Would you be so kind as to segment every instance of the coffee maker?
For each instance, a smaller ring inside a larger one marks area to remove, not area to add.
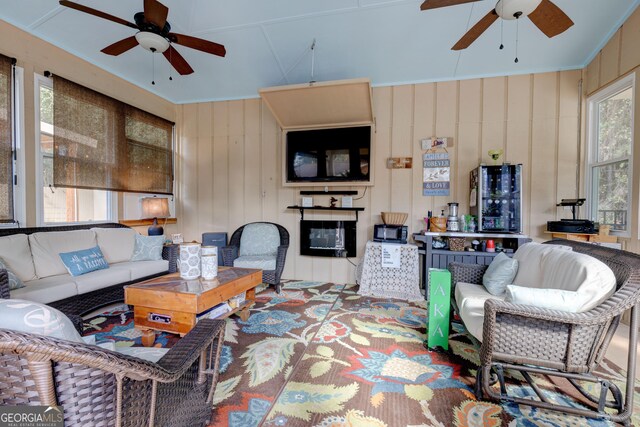
[[[449,214],[447,218],[447,231],[457,232],[460,231],[460,223],[458,217],[458,202],[452,202],[448,203],[449,209]]]

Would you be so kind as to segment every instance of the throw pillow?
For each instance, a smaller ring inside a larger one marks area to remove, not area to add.
[[[9,269],[5,262],[1,257],[0,260],[0,269],[4,269],[7,270],[9,286],[9,290],[13,290],[25,287],[25,286],[21,279],[15,275],[15,273]]]
[[[47,305],[31,301],[16,299],[0,299],[0,323],[3,328],[42,335],[82,343],[83,341],[69,318],[61,312]]]
[[[96,270],[105,269],[109,267],[107,262],[98,246],[92,248],[58,254],[70,275],[75,277]]]
[[[518,271],[518,261],[509,257],[503,253],[499,253],[493,260],[487,269],[483,277],[483,284],[489,293],[496,296],[503,295],[508,285],[512,283]]]
[[[144,236],[136,233],[135,240],[135,244],[133,254],[130,261],[162,260],[162,250],[165,239],[163,235],[159,236]]]
[[[508,285],[506,291],[506,296],[505,301],[520,304],[555,310],[575,313],[584,311],[585,301],[586,296],[578,292],[556,289],[531,288],[513,285]]]

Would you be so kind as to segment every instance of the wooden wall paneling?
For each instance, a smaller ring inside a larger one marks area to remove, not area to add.
[[[228,176],[229,165],[228,160],[228,102],[215,102],[213,105],[213,126],[214,140],[212,165],[213,171],[214,227],[219,231],[227,231],[229,239],[235,228],[230,227],[229,220],[229,212],[228,205],[229,199]]]
[[[578,70],[559,73],[559,115],[557,173],[557,203],[563,198],[575,198],[579,196],[576,182],[579,160],[579,133],[578,129],[579,123],[579,107],[578,102],[580,89],[579,84],[582,73]],[[571,212],[561,207],[557,207],[556,218],[571,218]]]
[[[261,184],[263,193],[261,194],[263,218],[264,220],[277,218],[279,207],[277,194],[281,179],[280,158],[278,147],[280,139],[280,131],[274,118],[270,111],[265,104],[261,102],[261,163]],[[289,230],[290,234],[293,231]]]
[[[630,16],[621,29],[620,68],[620,73],[624,74],[640,65],[640,50],[638,47],[640,44],[640,7]]]
[[[414,158],[413,181],[413,189],[414,195],[412,212],[408,221],[413,221],[416,230],[420,230],[426,227],[424,220],[429,210],[433,211],[433,198],[429,197],[423,196],[423,174],[422,157],[425,152],[421,147],[421,140],[429,138],[434,135],[435,89],[435,84],[430,83],[426,84],[419,84],[414,86],[413,129],[413,153]]]
[[[198,230],[209,231],[213,230],[214,224],[213,206],[214,202],[212,189],[213,187],[213,179],[212,156],[213,152],[212,103],[200,103],[195,105],[197,106],[197,130],[198,134],[197,161],[196,160],[198,178],[197,185],[198,203],[197,207],[198,217],[197,226]]]
[[[260,99],[244,100],[244,127],[245,131],[244,142],[244,167],[245,181],[244,200],[245,222],[252,222],[259,221],[263,218],[262,211],[262,196],[261,174],[262,154],[260,140],[260,126],[261,122],[260,117]]]
[[[601,53],[600,76],[601,78],[600,83],[605,84],[609,83],[616,79],[620,74],[619,66],[620,64],[620,50],[621,32],[619,29],[611,38],[602,50]]]
[[[229,227],[234,229],[246,223],[245,214],[244,198],[243,194],[246,189],[244,171],[245,166],[244,161],[244,100],[228,101],[229,115],[228,114],[229,125],[229,135],[228,142],[229,146],[228,159],[229,166],[228,175],[228,193]]]
[[[530,206],[532,170],[531,156],[532,150],[531,127],[532,95],[533,79],[532,75],[521,75],[519,76],[509,76],[508,81],[508,94],[507,113],[508,117],[506,141],[506,161],[515,164],[521,163],[523,167],[522,172],[522,184],[521,195],[523,203],[522,220],[522,233],[530,235]]]
[[[180,161],[182,175],[178,181],[181,188],[183,217],[180,222],[184,238],[188,241],[198,238],[198,194],[197,190],[198,186],[197,161],[198,139],[197,112],[198,108],[197,104],[183,105],[183,114]]]
[[[585,94],[590,94],[596,91],[600,86],[600,65],[601,55],[599,52],[586,68],[586,75]]]
[[[458,85],[456,81],[450,82],[440,82],[436,84],[436,103],[435,136],[439,136],[454,137],[456,132],[458,117]],[[434,197],[434,215],[439,215],[443,208],[446,216],[448,214],[448,208],[447,203],[451,201],[457,201],[456,187],[458,178],[456,174],[457,166],[457,160],[455,148],[448,148],[449,158],[451,166],[450,173],[450,195]]]
[[[413,131],[412,127],[413,119],[413,108],[414,102],[413,85],[394,86],[393,93],[392,115],[393,119],[391,153],[391,157],[411,157],[413,153],[412,149],[413,141]],[[390,169],[391,179],[390,210],[396,212],[402,212],[411,213],[414,196],[412,182],[412,169]],[[409,234],[413,232],[414,228],[412,222],[408,221]]]
[[[533,111],[531,175],[531,220],[530,229],[531,237],[541,240],[545,239],[546,222],[555,219],[557,198],[556,190],[557,170],[557,143],[558,121],[557,117],[558,105],[558,80],[556,72],[534,75],[533,90]]]
[[[473,79],[459,82],[459,112],[458,135],[455,142],[457,149],[457,160],[456,183],[460,214],[468,214],[470,201],[469,173],[479,165],[482,127],[481,119],[482,105],[482,79]]]
[[[391,210],[391,186],[392,172],[386,166],[387,157],[391,157],[392,133],[392,115],[393,95],[392,88],[388,87],[373,88],[374,110],[376,121],[375,150],[375,158],[373,164],[375,171],[375,185],[370,187],[371,197],[371,205],[368,214],[370,216],[372,225],[381,222],[380,213],[383,211],[387,211]],[[364,244],[359,242],[358,255],[363,254]],[[368,230],[372,234],[372,229]]]
[[[488,150],[501,149],[505,150],[505,124],[507,116],[505,104],[507,85],[507,77],[497,77],[492,78],[483,79],[483,95],[482,118],[482,145],[480,151],[482,162],[490,165],[495,163],[488,155]],[[504,159],[503,155],[498,162],[501,163]]]

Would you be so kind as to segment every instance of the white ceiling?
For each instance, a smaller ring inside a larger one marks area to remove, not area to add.
[[[175,46],[196,71],[189,76],[180,76],[173,72],[173,81],[168,81],[170,66],[161,54],[155,56],[155,85],[151,85],[152,75],[152,54],[139,46],[117,57],[100,53],[102,48],[135,33],[133,29],[61,6],[54,0],[0,0],[0,18],[127,80],[176,103],[257,97],[259,88],[311,81],[312,57],[315,57],[313,80],[320,81],[368,77],[375,86],[583,68],[640,3],[640,0],[553,0],[576,23],[569,30],[552,39],[547,38],[527,19],[520,19],[519,26],[518,64],[514,63],[516,22],[499,20],[466,50],[456,52],[449,49],[470,27],[495,6],[495,0],[487,0],[420,12],[421,0],[278,0],[274,1],[242,0],[161,0],[169,9],[169,20],[173,31],[206,39],[225,45],[228,56],[222,58],[181,46]],[[133,22],[133,14],[142,10],[142,0],[76,0],[82,4]],[[498,50],[502,21],[505,50]],[[315,38],[316,46],[313,56],[310,47]]]

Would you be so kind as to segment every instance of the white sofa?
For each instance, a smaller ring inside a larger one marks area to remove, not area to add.
[[[63,231],[56,227],[46,227],[30,229],[16,230],[11,234],[0,237],[0,257],[10,269],[25,283],[24,287],[10,291],[10,298],[23,299],[57,306],[64,311],[81,314],[91,308],[123,298],[122,286],[131,283],[171,271],[175,271],[175,258],[170,266],[171,257],[165,252],[162,260],[131,261],[134,249],[136,233],[133,229],[116,224],[102,224],[94,227],[85,226],[65,227]],[[89,248],[99,246],[110,267],[73,277],[67,271],[58,254]],[[79,306],[77,310],[68,309],[84,299],[89,300]],[[106,296],[105,291],[115,292],[115,296]]]
[[[481,284],[460,281],[455,284],[455,301],[458,313],[470,334],[482,343],[485,302],[492,299],[575,313],[587,311],[595,307],[613,294],[616,286],[616,280],[613,271],[601,261],[591,256],[574,251],[569,246],[528,243],[519,248],[512,257],[517,261],[517,273],[511,284],[503,295],[493,295]]]

